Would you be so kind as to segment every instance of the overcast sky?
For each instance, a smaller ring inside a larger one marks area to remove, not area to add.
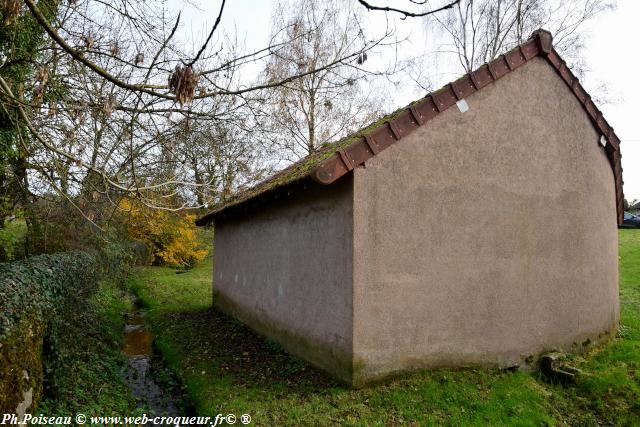
[[[622,141],[621,148],[625,197],[629,200],[640,199],[640,170],[638,166],[640,162],[640,110],[637,105],[640,100],[640,86],[637,82],[640,60],[636,54],[640,40],[640,0],[620,0],[617,10],[596,19],[590,27],[591,37],[587,53],[587,61],[593,77],[608,84],[616,96],[621,98],[617,104],[601,106],[604,115]]]
[[[600,16],[593,20],[589,26],[590,39],[587,47],[586,58],[590,71],[586,84],[598,82],[606,83],[616,101],[612,104],[600,106],[607,120],[611,124],[622,141],[621,146],[625,197],[629,200],[640,199],[640,169],[636,166],[640,160],[640,110],[637,105],[640,100],[640,86],[637,81],[640,62],[636,53],[640,35],[640,0],[619,0],[618,7],[615,11]],[[249,50],[264,47],[268,44],[273,1],[264,0],[229,0],[224,11],[222,25],[224,31],[236,34]],[[170,7],[182,10],[183,36],[198,41],[202,40],[204,32],[215,21],[219,0],[195,2],[201,6],[171,0]],[[419,55],[425,51],[425,45],[432,44],[435,40],[424,41],[423,21],[416,19],[394,20],[400,34],[410,34],[410,42],[403,47],[403,55]],[[389,111],[424,96],[423,92],[413,87],[394,94],[394,105],[389,105]],[[448,72],[446,64],[437,64],[440,81],[435,83],[443,84],[454,79],[457,75]],[[383,12],[367,12],[367,18],[374,24],[385,20]]]

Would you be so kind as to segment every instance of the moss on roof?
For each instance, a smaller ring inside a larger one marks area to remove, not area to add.
[[[363,136],[372,132],[381,126],[386,122],[394,119],[408,108],[421,101],[421,99],[381,117],[367,126],[353,133],[338,141],[323,144],[319,149],[252,187],[234,194],[233,196],[214,206],[209,213],[196,221],[197,225],[204,225],[215,215],[230,207],[241,204],[257,196],[284,186],[307,177],[315,167],[341,150],[345,149],[353,144],[358,142]]]
[[[196,225],[205,225],[217,214],[228,208],[241,204],[260,195],[308,177],[314,168],[341,150],[345,149],[355,143],[359,142],[364,135],[369,134],[388,122],[400,116],[403,112],[419,103],[427,97],[434,97],[447,90],[449,83],[419,99],[386,115],[381,117],[367,126],[348,136],[335,142],[325,144],[317,151],[307,156],[256,185],[248,189],[238,192],[231,197],[214,206],[210,212],[196,221]],[[454,85],[464,80],[467,73],[453,82]],[[484,64],[479,69],[488,65]]]
[[[358,142],[363,136],[371,133],[388,122],[398,117],[406,110],[422,101],[427,97],[440,94],[447,89],[448,84],[417,100],[388,114],[384,115],[367,126],[335,142],[326,143],[315,152],[310,154],[261,182],[250,188],[239,192],[214,206],[210,212],[196,221],[196,225],[205,225],[217,214],[233,206],[239,205],[260,195],[308,177],[314,168],[338,152]],[[464,75],[453,82],[454,84],[464,79],[466,75]]]

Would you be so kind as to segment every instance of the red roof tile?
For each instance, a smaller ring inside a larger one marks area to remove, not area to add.
[[[478,91],[534,58],[540,56],[546,58],[572,91],[597,129],[606,140],[605,151],[614,174],[618,224],[623,220],[623,185],[619,139],[579,81],[553,47],[551,34],[544,30],[537,30],[529,40],[470,73],[436,91],[429,94],[423,99],[393,113],[361,131],[306,157],[260,184],[217,206],[210,212],[196,221],[196,225],[205,225],[217,217],[225,217],[230,208],[243,206],[245,210],[258,203],[257,198],[287,186],[287,193],[297,190],[293,184],[306,188],[309,178],[324,185],[330,184],[426,123],[458,101]]]

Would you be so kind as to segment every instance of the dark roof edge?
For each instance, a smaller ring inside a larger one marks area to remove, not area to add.
[[[233,203],[226,205],[221,209],[210,212],[195,220],[196,226],[208,226],[214,219],[221,220],[226,219],[246,212],[270,201],[280,199],[284,199],[306,190],[311,187],[315,186],[319,187],[322,186],[310,178],[309,174],[294,180],[286,182],[267,191],[258,193],[250,198],[237,203]]]
[[[615,133],[582,85],[553,47],[551,33],[540,28],[533,33],[530,39],[472,72],[434,92],[409,107],[344,149],[340,150],[310,170],[308,174],[314,181],[324,185],[331,184],[369,159],[409,134],[460,100],[469,96],[485,87],[536,57],[541,56],[547,60],[572,91],[581,104],[596,128],[606,140],[605,151],[614,174],[618,225],[623,222],[623,200],[621,156],[619,147],[620,141]],[[206,225],[225,210],[224,208],[212,212],[198,219],[195,225]]]

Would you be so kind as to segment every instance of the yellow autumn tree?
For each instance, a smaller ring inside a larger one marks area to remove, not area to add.
[[[124,198],[118,203],[122,213],[121,219],[130,238],[143,242],[147,247],[153,264],[188,267],[193,265],[207,256],[208,252],[197,240],[194,215],[179,215],[162,210],[149,208],[129,198]]]

